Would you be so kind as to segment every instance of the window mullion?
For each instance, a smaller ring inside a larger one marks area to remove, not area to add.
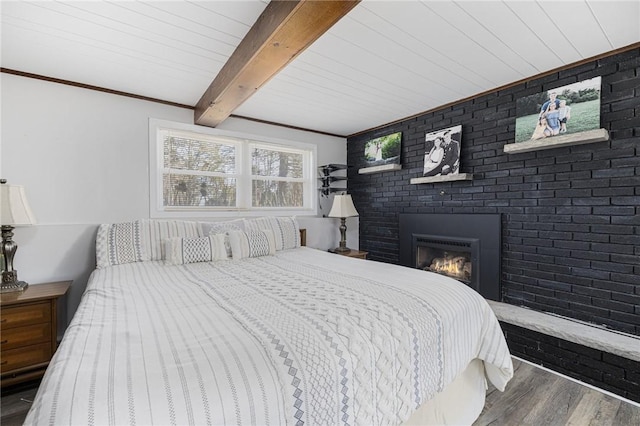
[[[238,187],[239,192],[238,197],[239,202],[238,207],[242,209],[249,209],[252,207],[251,198],[252,183],[251,178],[251,150],[249,141],[243,141],[241,144],[241,156],[239,154],[241,171],[240,172],[240,181]]]

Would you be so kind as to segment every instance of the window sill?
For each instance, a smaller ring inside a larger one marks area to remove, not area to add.
[[[155,219],[181,219],[230,218],[256,217],[271,216],[317,216],[318,212],[314,209],[300,209],[296,210],[286,209],[243,210],[209,210],[205,211],[183,210],[169,210],[155,211],[151,213],[150,218]]]

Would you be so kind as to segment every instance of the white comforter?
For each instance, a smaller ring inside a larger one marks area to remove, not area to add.
[[[308,248],[280,251],[275,256],[168,267],[160,262],[139,262],[94,271],[81,304],[45,376],[25,424],[273,424],[398,424],[408,419],[417,408],[452,381],[475,357],[484,360],[487,376],[501,390],[512,375],[511,358],[497,321],[486,301],[467,286],[440,275],[398,266],[338,256]]]

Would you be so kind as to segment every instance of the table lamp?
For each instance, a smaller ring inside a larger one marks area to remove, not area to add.
[[[26,290],[28,283],[18,280],[17,272],[13,267],[13,261],[15,253],[17,249],[17,245],[12,239],[13,235],[13,231],[16,226],[27,226],[35,224],[35,218],[29,206],[23,187],[18,185],[8,185],[6,179],[0,179],[0,227],[2,239],[2,244],[0,253],[3,259],[3,266],[1,274],[1,280],[0,293]]]
[[[358,216],[358,213],[354,205],[350,194],[343,194],[341,195],[335,195],[333,201],[332,207],[327,217],[337,217],[341,219],[340,231],[341,235],[341,239],[338,247],[334,249],[335,252],[340,253],[345,253],[352,250],[346,247],[346,218],[351,217]]]

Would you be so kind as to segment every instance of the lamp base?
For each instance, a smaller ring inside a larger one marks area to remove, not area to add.
[[[28,287],[28,283],[24,281],[15,281],[17,282],[9,283],[2,283],[1,287],[0,288],[0,293],[6,293],[23,291]]]
[[[352,249],[345,247],[337,247],[333,249],[332,249],[327,250],[332,253],[343,254],[344,254],[348,253],[352,251]]]

